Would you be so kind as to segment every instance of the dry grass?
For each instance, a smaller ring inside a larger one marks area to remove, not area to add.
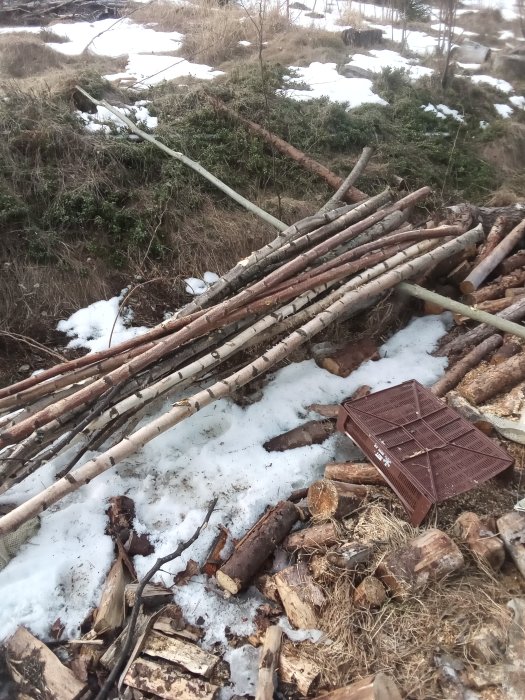
[[[290,65],[303,66],[315,61],[342,63],[347,59],[348,50],[343,43],[341,34],[318,29],[308,29],[296,27],[283,32],[278,33],[269,40],[264,48],[263,55],[265,61],[272,63],[279,63],[283,65]]]
[[[467,557],[467,566],[460,576],[434,585],[406,600],[389,600],[377,611],[359,611],[353,606],[354,582],[348,573],[324,583],[328,604],[323,610],[318,624],[330,640],[331,644],[303,645],[303,653],[314,660],[322,669],[322,684],[328,687],[339,687],[371,674],[383,671],[393,676],[403,691],[403,696],[420,700],[441,697],[443,692],[439,687],[439,673],[434,661],[436,654],[446,653],[460,659],[468,668],[477,666],[468,643],[481,627],[488,622],[501,629],[507,629],[511,615],[504,605],[504,592],[491,575],[481,569]],[[352,539],[377,542],[374,558],[366,572],[372,574],[385,552],[403,546],[419,532],[405,522],[394,517],[383,506],[371,505],[363,512],[354,529]]]
[[[0,74],[6,78],[26,78],[32,76],[38,76],[44,73],[61,69],[67,62],[66,57],[47,47],[39,37],[32,34],[21,33],[1,36],[0,47]]]
[[[353,27],[354,28],[360,28],[364,26],[365,22],[363,17],[360,12],[348,6],[341,14],[339,22],[340,25]]]

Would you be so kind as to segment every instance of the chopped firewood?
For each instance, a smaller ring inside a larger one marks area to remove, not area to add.
[[[160,584],[153,584],[147,583],[142,594],[142,602],[145,607],[155,607],[170,602],[173,597],[173,592],[168,588]],[[136,591],[139,583],[131,583],[126,586],[125,591],[125,599],[127,607],[134,607]]]
[[[525,577],[525,514],[517,511],[512,511],[497,519],[497,525],[498,531],[504,543],[505,547],[523,577]]]
[[[142,654],[148,656],[161,658],[174,663],[181,667],[190,673],[209,678],[218,662],[220,658],[202,649],[195,644],[174,637],[170,637],[155,631],[151,631],[148,635],[142,649]]]
[[[385,485],[386,482],[378,470],[371,464],[367,462],[335,462],[325,465],[324,478],[347,483],[365,485]]]
[[[138,658],[132,664],[125,675],[124,683],[147,693],[152,693],[167,700],[213,700],[219,688],[204,680],[183,673],[170,663],[161,661],[154,661],[150,659]]]
[[[505,340],[500,348],[495,352],[490,360],[490,363],[498,365],[504,362],[511,357],[519,353],[522,349],[521,344],[515,340],[509,339],[511,340]]]
[[[385,602],[387,597],[384,585],[375,576],[366,576],[363,580],[355,589],[353,601],[356,607],[369,608],[375,608],[379,607]]]
[[[493,570],[499,570],[503,564],[505,557],[505,551],[503,543],[495,533],[489,528],[487,524],[473,512],[464,512],[459,516],[454,525],[454,535],[466,543],[472,552],[478,557],[489,565]]]
[[[379,673],[374,676],[370,676],[345,687],[337,689],[321,695],[317,696],[315,700],[402,700],[402,697],[396,684],[388,675]]]
[[[316,360],[319,365],[331,373],[341,377],[347,377],[364,362],[370,360],[379,359],[378,349],[376,344],[370,339],[365,339],[351,343],[335,353],[320,360]]]
[[[329,551],[326,555],[327,560],[335,567],[341,569],[345,569],[351,571],[355,570],[358,565],[367,563],[370,561],[373,551],[371,546],[358,542],[347,542],[341,546],[337,551]]]
[[[477,405],[484,403],[498,394],[507,391],[520,382],[525,379],[525,352],[521,352],[498,365],[492,366],[471,381],[460,387],[460,394],[472,404]]]
[[[455,391],[449,391],[446,397],[447,404],[453,408],[463,417],[484,433],[491,436],[494,432],[494,427],[479,411]]]
[[[159,612],[158,616],[153,620],[152,629],[161,632],[170,636],[176,636],[194,642],[199,641],[203,636],[203,632],[200,628],[190,624],[184,619],[181,608],[175,604],[167,604]]]
[[[77,640],[69,640],[69,645],[73,644],[76,648],[74,648],[74,655],[69,665],[71,670],[80,681],[87,683],[91,673],[95,672],[100,660],[104,653],[104,641],[98,638],[95,631],[92,629]]]
[[[111,670],[120,654],[127,637],[129,627],[129,622],[128,622],[121,633],[102,655],[100,659],[100,663],[107,671]],[[146,614],[141,609],[133,633],[133,647],[136,641],[143,633],[151,616]]]
[[[263,446],[268,452],[275,451],[282,451],[315,444],[321,444],[335,432],[335,419],[326,419],[306,422],[302,425],[275,437],[267,441]]]
[[[464,559],[458,547],[448,535],[437,529],[430,529],[412,540],[407,546],[391,552],[382,560],[377,569],[376,574],[385,585],[397,596],[401,597],[423,589],[429,583],[439,580],[460,570],[464,565]]]
[[[217,571],[223,563],[221,556],[228,539],[229,531],[222,525],[218,526],[219,531],[206,558],[205,562],[201,568],[201,572],[211,577],[215,575]]]
[[[190,559],[186,565],[185,569],[177,573],[174,577],[174,583],[179,586],[183,586],[188,584],[192,577],[200,573],[200,568],[198,564],[195,560]]]
[[[283,541],[299,518],[298,508],[292,503],[287,501],[282,501],[268,511],[237,544],[232,555],[217,572],[216,577],[219,586],[235,595],[246,586],[278,545]]]
[[[255,583],[256,587],[265,597],[274,602],[280,603],[280,600],[274,576],[268,574],[264,574],[259,576]]]
[[[282,647],[279,659],[279,675],[282,682],[295,685],[300,693],[305,696],[309,695],[314,688],[318,681],[321,673],[321,669],[315,662],[301,654],[300,648],[296,647],[291,642],[285,642]]]
[[[273,700],[274,694],[277,687],[277,679],[276,674],[282,638],[282,629],[276,625],[268,627],[260,654],[258,682],[256,696],[256,700]]]
[[[487,300],[501,298],[505,293],[507,289],[512,288],[523,287],[525,283],[525,268],[519,268],[510,273],[498,278],[490,284],[485,286],[474,292],[470,293],[465,296],[466,303],[471,304],[478,304]]]
[[[337,527],[333,522],[329,522],[311,526],[292,533],[284,540],[283,544],[284,550],[293,551],[301,549],[312,549],[329,546],[337,542],[340,537]]]
[[[274,576],[281,601],[290,622],[297,628],[308,629],[315,628],[318,620],[317,610],[326,602],[321,590],[315,583],[309,573],[307,566],[304,562],[285,568]]]
[[[6,643],[6,659],[9,670],[20,694],[40,700],[76,700],[86,691],[86,685],[75,677],[72,671],[62,664],[49,648],[37,639],[25,628],[19,627],[14,634]]]
[[[326,418],[337,418],[339,413],[339,404],[313,404],[306,406],[307,410],[318,414]]]
[[[123,625],[125,616],[124,593],[128,578],[121,557],[119,556],[110,570],[103,589],[99,606],[95,614],[93,628],[97,634],[101,634],[120,629]]]
[[[368,492],[366,487],[327,479],[323,479],[311,485],[308,492],[308,505],[313,518],[321,520],[325,520],[333,518],[337,519],[345,516],[356,510],[362,503]]]

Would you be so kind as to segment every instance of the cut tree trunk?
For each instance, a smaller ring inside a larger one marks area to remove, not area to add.
[[[515,356],[498,365],[492,366],[480,375],[460,388],[460,394],[472,404],[477,405],[482,404],[498,394],[509,390],[521,381],[525,379],[525,351]]]
[[[349,514],[354,511],[361,505],[363,500],[367,495],[368,491],[366,487],[342,482],[323,479],[312,484],[308,491],[308,506],[313,518],[321,520],[335,519],[339,519]]]
[[[489,565],[493,570],[499,570],[503,564],[505,557],[505,552],[503,543],[499,538],[478,515],[472,512],[464,512],[459,516],[454,525],[454,535],[466,543],[470,550],[478,557]]]
[[[378,608],[386,601],[387,597],[386,590],[383,584],[374,576],[366,576],[363,580],[355,589],[353,601],[356,607],[367,608]]]
[[[470,293],[465,296],[465,301],[470,304],[478,304],[490,300],[500,298],[505,295],[507,290],[513,288],[523,287],[525,283],[525,268],[520,268],[504,276],[498,278],[490,284],[474,292]]]
[[[227,561],[217,572],[216,576],[218,584],[224,589],[235,595],[244,588],[251,580],[277,546],[283,541],[299,518],[299,510],[294,504],[287,501],[282,501],[265,514],[243,538],[238,542],[232,555]]]
[[[293,551],[303,549],[314,549],[326,547],[336,543],[340,539],[340,535],[335,524],[331,522],[311,526],[290,534],[284,541],[282,546],[288,551]]]
[[[255,700],[273,700],[275,690],[277,689],[277,669],[282,638],[282,629],[276,625],[271,625],[266,631],[264,642],[260,653],[259,670],[257,689]]]
[[[279,659],[279,677],[282,682],[295,685],[299,691],[304,696],[308,696],[314,688],[318,681],[321,673],[321,669],[315,662],[301,654],[301,649],[290,642],[285,642],[282,647]]]
[[[331,356],[325,357],[316,363],[331,373],[343,378],[347,377],[364,362],[375,359],[379,359],[378,348],[374,341],[370,339],[362,339],[364,340],[349,344]]]
[[[321,695],[317,696],[315,700],[402,700],[401,694],[395,682],[388,675],[379,673],[374,676],[370,676],[352,684],[329,692]]]
[[[414,539],[406,546],[387,555],[378,566],[376,574],[380,579],[395,596],[405,597],[423,589],[432,582],[439,580],[456,572],[463,568],[464,560],[460,550],[450,537],[440,530],[430,529]]]
[[[124,678],[124,684],[146,693],[151,693],[166,700],[214,700],[219,688],[206,681],[181,672],[175,666],[170,663],[143,658],[138,658],[131,665]]]
[[[502,345],[502,337],[498,334],[494,334],[485,340],[459,361],[449,370],[445,373],[443,377],[434,384],[431,389],[434,394],[440,398],[456,387],[463,379],[468,372],[475,367],[492,352]]]
[[[325,602],[325,598],[321,590],[314,581],[309,572],[306,563],[301,563],[287,567],[274,576],[279,596],[289,621],[298,629],[315,629],[318,623],[318,611]]]
[[[23,627],[19,627],[13,636],[6,641],[6,658],[7,664],[18,690],[20,697],[24,696],[38,700],[76,700],[86,691],[86,685],[77,679],[73,673],[65,666],[59,660],[48,647],[38,640]]]
[[[522,576],[525,577],[525,514],[517,511],[512,511],[497,519],[497,525],[498,531],[504,543],[505,547]]]
[[[284,451],[310,445],[323,443],[326,440],[335,432],[336,428],[335,419],[327,419],[310,421],[306,423],[269,440],[263,445],[264,449],[269,452],[276,451]]]
[[[384,478],[373,465],[367,462],[362,463],[358,462],[336,462],[325,465],[324,477],[326,479],[353,484],[364,485],[386,485]]]

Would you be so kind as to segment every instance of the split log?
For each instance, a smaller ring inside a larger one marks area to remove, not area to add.
[[[315,629],[318,622],[318,609],[322,607],[325,602],[325,598],[321,590],[311,578],[306,563],[301,563],[284,568],[274,576],[278,592],[289,621],[298,629]]]
[[[282,682],[295,685],[299,691],[304,696],[308,696],[314,688],[318,681],[321,673],[321,669],[315,662],[301,654],[300,647],[295,647],[291,642],[285,642],[282,647],[279,659],[279,677]]]
[[[121,628],[124,622],[125,616],[124,593],[126,585],[126,574],[121,556],[119,556],[110,570],[103,589],[99,606],[94,617],[93,629],[98,634],[102,634],[108,632],[113,632]]]
[[[494,427],[483,415],[456,391],[449,391],[446,397],[447,404],[454,409],[464,418],[474,425],[479,430],[489,436],[494,434]]]
[[[378,566],[376,574],[380,579],[395,596],[403,597],[423,589],[430,583],[444,578],[460,570],[464,565],[464,559],[458,547],[448,535],[437,529],[430,529],[414,539],[406,546],[400,549],[389,553]]]
[[[251,580],[277,546],[283,541],[299,518],[299,510],[294,504],[287,501],[282,501],[265,514],[242,539],[238,542],[232,555],[217,572],[216,576],[218,584],[224,589],[232,594],[236,594],[244,588]]]
[[[503,543],[499,538],[478,515],[472,512],[464,512],[459,516],[454,525],[454,535],[466,543],[475,556],[486,562],[493,570],[499,570],[503,564],[505,557],[505,552]]]
[[[498,531],[504,543],[506,549],[522,576],[525,577],[525,514],[517,511],[512,511],[497,519],[497,525]]]
[[[335,419],[327,419],[325,420],[316,420],[308,422],[269,440],[263,444],[264,449],[269,452],[276,451],[284,451],[310,445],[323,443],[326,440],[336,431]]]
[[[500,393],[507,391],[520,382],[525,379],[525,351],[515,356],[498,365],[489,367],[486,372],[477,377],[466,385],[461,387],[459,393],[472,404],[477,405],[485,403],[486,401]]]
[[[340,350],[331,356],[326,357],[318,361],[317,364],[331,373],[344,378],[348,376],[364,362],[370,360],[379,359],[378,349],[376,343],[370,339],[364,339],[355,343],[350,343]]]
[[[201,568],[201,572],[210,577],[215,575],[217,571],[224,562],[221,556],[223,550],[226,545],[229,535],[229,531],[224,526],[220,525],[218,526],[219,532],[212,545],[205,562]]]
[[[331,518],[338,519],[344,517],[357,509],[361,505],[363,500],[367,495],[368,491],[366,487],[337,481],[332,481],[327,479],[323,479],[311,485],[308,491],[308,503],[309,509],[314,519],[326,520]]]
[[[195,644],[179,639],[167,636],[159,632],[152,631],[148,635],[142,649],[142,654],[147,656],[160,658],[174,663],[188,672],[209,679],[220,658],[204,650]]]
[[[375,576],[366,576],[363,580],[355,589],[353,601],[356,607],[367,608],[378,608],[385,602],[387,597],[384,585]]]
[[[519,250],[519,251],[502,262],[499,269],[503,275],[508,274],[513,271],[520,268],[525,267],[525,250]]]
[[[273,575],[263,574],[256,579],[255,584],[256,588],[260,591],[263,596],[276,603],[280,604],[280,600],[279,595],[277,590],[277,586]]]
[[[379,673],[374,676],[370,676],[345,687],[334,690],[316,697],[316,700],[403,700],[396,683],[388,676],[382,673]]]
[[[326,167],[311,158],[301,151],[274,134],[270,132],[256,123],[240,115],[229,107],[219,99],[210,96],[208,98],[215,109],[224,113],[236,121],[244,125],[253,133],[259,136],[271,146],[283,154],[289,157],[298,163],[307,170],[323,178],[333,189],[337,190],[343,185],[344,180],[331,171]],[[351,184],[344,195],[345,201],[356,202],[367,198],[367,195],[356,188]]]
[[[485,301],[500,298],[505,295],[506,289],[521,287],[525,286],[525,268],[520,268],[504,276],[497,278],[494,282],[466,295],[465,301],[470,304],[478,304]]]
[[[336,462],[325,465],[324,477],[326,479],[353,484],[364,485],[385,485],[386,483],[384,479],[377,469],[371,464],[367,462],[362,463],[356,462]]]
[[[129,629],[129,622],[128,622],[121,633],[107,649],[101,657],[100,659],[100,663],[105,669],[110,670],[113,668],[117,660],[120,655],[126,641]],[[142,609],[139,613],[136,624],[133,630],[133,639],[132,646],[134,647],[137,640],[145,631],[151,616],[152,615],[145,615]]]
[[[327,560],[335,567],[352,571],[360,564],[367,564],[371,559],[373,552],[373,548],[369,545],[355,541],[344,543],[337,551],[329,551],[326,555]]]
[[[498,334],[494,334],[485,340],[459,361],[450,369],[433,385],[431,389],[434,394],[440,398],[456,387],[470,370],[478,366],[481,361],[488,355],[502,345],[502,337]]]
[[[266,631],[264,642],[260,654],[258,682],[255,700],[273,700],[275,690],[277,689],[277,679],[276,675],[282,638],[282,629],[276,625],[272,625]]]
[[[166,700],[214,700],[219,689],[218,687],[198,678],[183,673],[167,662],[155,661],[149,659],[139,658],[132,663],[124,678],[124,684],[130,686],[146,693],[151,693]]]
[[[474,267],[480,264],[496,247],[503,239],[506,233],[510,228],[511,225],[508,219],[503,216],[499,216],[495,221],[488,234],[485,243],[481,246],[477,256],[474,262]]]
[[[328,522],[304,528],[296,532],[291,533],[283,542],[283,547],[288,551],[293,551],[303,549],[313,549],[326,547],[336,543],[340,539],[340,535],[336,526],[333,522]]]
[[[510,339],[505,339],[504,337],[503,343],[500,348],[496,351],[490,360],[490,363],[496,365],[500,364],[505,361],[522,351],[523,347],[517,340],[512,340],[510,336]]]
[[[145,607],[154,607],[171,602],[174,593],[168,588],[160,584],[153,584],[147,583],[140,597]],[[137,591],[139,587],[139,583],[131,583],[125,586],[125,602],[128,607],[133,607],[135,604]]]
[[[86,685],[77,679],[73,673],[59,661],[49,648],[37,639],[23,627],[19,627],[13,636],[6,641],[6,661],[12,677],[18,688],[20,696],[24,695],[30,698],[38,698],[44,700],[76,700],[86,691]]]
[[[313,404],[306,406],[307,410],[318,414],[326,418],[333,418],[337,419],[339,412],[340,404]]]

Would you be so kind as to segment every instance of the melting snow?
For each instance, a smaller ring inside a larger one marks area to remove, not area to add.
[[[475,83],[482,83],[490,85],[496,88],[505,93],[510,93],[514,91],[514,89],[511,84],[504,80],[496,78],[492,76],[486,75],[474,75],[469,78]]]
[[[177,58],[172,56],[131,54],[124,73],[112,74],[104,76],[107,80],[113,81],[120,80],[132,82],[135,87],[146,88],[153,85],[178,78],[191,76],[200,79],[210,80],[224,72],[213,70],[209,65],[191,63],[185,59]]]
[[[449,107],[443,104],[434,105],[430,103],[427,105],[422,105],[422,109],[426,112],[431,112],[435,114],[438,118],[443,119],[447,117],[451,117],[457,121],[461,122],[465,121],[463,116],[456,110]]]
[[[108,133],[115,129],[119,131],[128,129],[123,122],[110,111],[106,108],[102,106],[97,106],[97,112],[94,114],[77,111],[76,113],[84,122],[88,131],[102,131]],[[134,115],[138,124],[145,125],[147,128],[154,129],[158,126],[158,121],[157,117],[151,116],[145,105],[141,103],[134,104],[136,105],[118,108],[127,116]]]
[[[433,73],[432,69],[417,65],[415,60],[402,57],[398,52],[387,50],[370,50],[369,55],[359,54],[354,54],[347,66],[355,66],[376,73],[380,73],[384,68],[388,68],[405,70],[409,74],[410,78],[414,80]]]
[[[513,108],[511,106],[504,104],[494,104],[494,107],[498,114],[503,118],[509,118],[513,112]]]
[[[207,290],[209,286],[219,280],[219,276],[215,273],[207,271],[203,274],[203,279],[192,277],[187,278],[183,281],[186,283],[185,291],[189,294],[196,296],[201,294]]]
[[[438,39],[423,32],[410,30],[406,32],[405,43],[407,48],[415,53],[422,55],[430,54],[434,52],[438,44]],[[384,38],[398,43],[402,43],[403,34],[402,29],[394,27],[391,25],[384,25],[370,24],[369,26],[375,28],[384,30]]]
[[[510,96],[509,100],[514,106],[521,109],[525,109],[525,97],[523,96]]]

